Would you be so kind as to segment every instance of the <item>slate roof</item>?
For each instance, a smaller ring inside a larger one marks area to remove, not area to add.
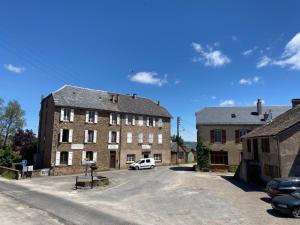
[[[188,146],[179,146],[178,151],[181,152],[188,152],[195,151],[195,149],[191,148]],[[177,144],[176,142],[172,142],[171,145],[171,152],[177,152]]]
[[[81,108],[92,109],[96,109],[108,111],[131,113],[144,115],[148,115],[166,117],[171,118],[171,114],[163,107],[159,105],[155,102],[149,99],[142,97],[137,96],[134,98],[130,95],[119,94],[98,90],[79,87],[68,85],[63,86],[63,87],[52,93],[54,100],[54,104],[57,106],[61,106]],[[113,95],[118,95],[119,99],[118,103],[113,103],[111,100]]]
[[[264,119],[264,115],[257,115],[257,107],[208,107],[196,112],[196,124],[210,125],[219,124],[225,125],[232,124],[232,125],[237,124],[249,124],[260,125],[265,123]],[[281,106],[262,106],[262,114],[271,112],[273,119],[288,110],[291,107]],[[235,117],[231,117],[234,113]]]
[[[287,111],[276,118],[270,123],[263,126],[259,127],[246,135],[242,137],[245,138],[250,138],[257,137],[270,136],[274,136],[287,129],[300,122],[300,106],[297,106]]]

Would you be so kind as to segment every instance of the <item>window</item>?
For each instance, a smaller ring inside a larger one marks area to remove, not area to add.
[[[127,162],[134,162],[135,160],[135,154],[127,154]]]
[[[93,161],[93,151],[86,151],[86,160],[89,161]]]
[[[237,144],[241,142],[241,137],[247,134],[247,130],[245,129],[238,129],[240,130],[236,130],[235,133],[235,141]]]
[[[149,117],[148,119],[149,123],[149,126],[152,126],[150,127],[154,126],[154,121],[153,117]]]
[[[162,154],[154,154],[154,160],[157,161],[162,161]]]
[[[64,151],[63,150],[60,154],[60,164],[64,164],[67,165],[68,163],[68,152]]]
[[[222,143],[222,130],[220,129],[216,129],[214,133],[214,142],[217,143]]]
[[[240,138],[241,137],[247,134],[247,130],[245,129],[241,129],[239,130],[240,134]]]
[[[63,129],[62,134],[62,142],[69,142],[69,130],[67,129]]]
[[[94,132],[92,130],[88,130],[88,142],[93,142],[94,136]]]
[[[96,143],[97,139],[97,130],[85,130],[85,143]]]
[[[228,152],[224,151],[212,151],[210,152],[211,164],[221,164],[228,165]]]
[[[178,152],[178,159],[184,159],[184,152]]]
[[[117,132],[113,131],[111,133],[111,143],[116,143],[117,141]]]
[[[158,134],[158,144],[162,144],[163,143],[163,139],[162,134]]]
[[[63,113],[63,121],[70,121],[71,111],[71,110],[67,108],[64,108],[62,109]]]
[[[138,136],[138,142],[139,144],[143,143],[143,133],[139,133]]]
[[[262,153],[263,152],[270,152],[270,148],[269,139],[267,138],[265,138],[261,140]]]
[[[250,152],[251,152],[251,139],[247,139],[247,151]]]
[[[138,124],[139,126],[143,126],[143,116],[139,116],[138,119],[139,117]]]
[[[154,138],[153,134],[149,134],[149,136],[148,140],[149,144],[152,144],[153,142],[153,138]]]
[[[162,118],[159,118],[158,121],[158,127],[161,127],[159,128],[163,127],[163,123]]]
[[[125,124],[128,125],[135,125],[135,116],[134,115],[126,114],[125,117]]]
[[[132,143],[132,134],[133,133],[129,132],[127,134],[127,143]]]
[[[87,111],[86,114],[86,122],[91,123],[96,123],[96,112],[94,111]]]
[[[150,159],[146,159],[146,163],[150,163]]]
[[[113,125],[119,125],[120,123],[120,115],[116,113],[110,113],[110,124]]]

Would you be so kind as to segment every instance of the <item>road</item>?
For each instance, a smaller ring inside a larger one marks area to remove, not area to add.
[[[9,183],[0,181],[0,190],[1,198],[4,199],[10,203],[10,205],[13,201],[15,206],[28,206],[31,211],[41,211],[37,217],[32,218],[32,221],[22,221],[29,224],[41,224],[41,221],[45,221],[45,215],[49,219],[46,224],[65,224],[69,225],[74,224],[88,224],[92,225],[113,224],[135,224],[131,222],[125,221],[89,207],[79,204],[73,202],[68,200],[44,193],[32,191],[25,187]],[[15,224],[14,218],[10,218],[10,221],[5,221],[5,217],[1,216],[2,220],[4,220],[2,224],[6,222],[10,222]],[[5,208],[8,206],[8,202],[6,202]],[[18,211],[22,214],[22,208]],[[3,212],[3,209],[0,213],[0,216]],[[50,220],[52,217],[52,221]]]

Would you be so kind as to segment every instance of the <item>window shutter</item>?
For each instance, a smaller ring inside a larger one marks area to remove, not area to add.
[[[162,134],[158,134],[158,144],[162,144]]]
[[[89,111],[86,111],[85,117],[85,121],[86,123],[89,122]]]
[[[118,131],[117,130],[116,143],[119,143],[120,136],[120,132]]]
[[[135,115],[132,115],[132,125],[135,125]]]
[[[60,133],[59,140],[60,144],[62,142],[63,134],[63,129],[60,129]]]
[[[215,131],[214,130],[210,130],[210,143],[214,143]]]
[[[94,130],[93,141],[93,143],[96,143],[97,139],[97,130]]]
[[[125,124],[128,125],[128,114],[126,114],[125,117]]]
[[[112,131],[109,131],[109,134],[108,143],[111,143],[112,135]]]
[[[88,130],[85,130],[85,135],[84,139],[85,137],[84,142],[87,143],[88,141]]]
[[[96,162],[97,162],[97,152],[93,152],[93,161]]]
[[[82,165],[85,165],[86,163],[86,159],[85,161],[86,155],[86,151],[82,151]]]
[[[95,114],[94,123],[98,123],[98,111],[95,111]]]
[[[73,122],[74,120],[74,109],[71,109],[70,114],[70,121]]]
[[[117,114],[117,125],[120,125],[120,114]]]
[[[155,125],[156,121],[156,118],[153,118],[153,127],[155,127],[156,123]]]
[[[127,143],[132,143],[132,134],[133,133],[129,132],[127,134]]]
[[[148,141],[151,145],[153,142],[153,134],[149,134],[149,138]]]
[[[73,135],[73,129],[69,129],[69,143],[72,143]]]
[[[139,116],[139,121],[138,122],[139,126],[143,126],[143,116]]]
[[[60,121],[63,121],[64,117],[64,108],[61,108],[60,119]]]
[[[111,112],[109,115],[109,124],[112,125],[112,118],[113,116]]]
[[[240,131],[239,130],[235,130],[235,141],[236,143],[240,143]]]
[[[222,144],[225,144],[226,142],[226,130],[222,130]]]
[[[147,117],[147,126],[149,126],[149,117]]]
[[[60,165],[60,152],[58,151],[57,150],[56,155],[55,165]]]
[[[72,165],[73,156],[73,152],[68,152],[68,165]]]

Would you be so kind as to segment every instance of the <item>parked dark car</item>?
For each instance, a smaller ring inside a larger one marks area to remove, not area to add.
[[[300,178],[298,177],[291,177],[287,178],[277,178],[273,179],[269,182],[268,183],[266,187],[266,191],[269,196],[273,198],[273,197],[282,195],[289,194],[297,190],[300,190]]]
[[[299,190],[290,194],[281,196],[274,197],[272,200],[272,208],[282,213],[291,215],[296,218],[300,218],[300,190]]]

